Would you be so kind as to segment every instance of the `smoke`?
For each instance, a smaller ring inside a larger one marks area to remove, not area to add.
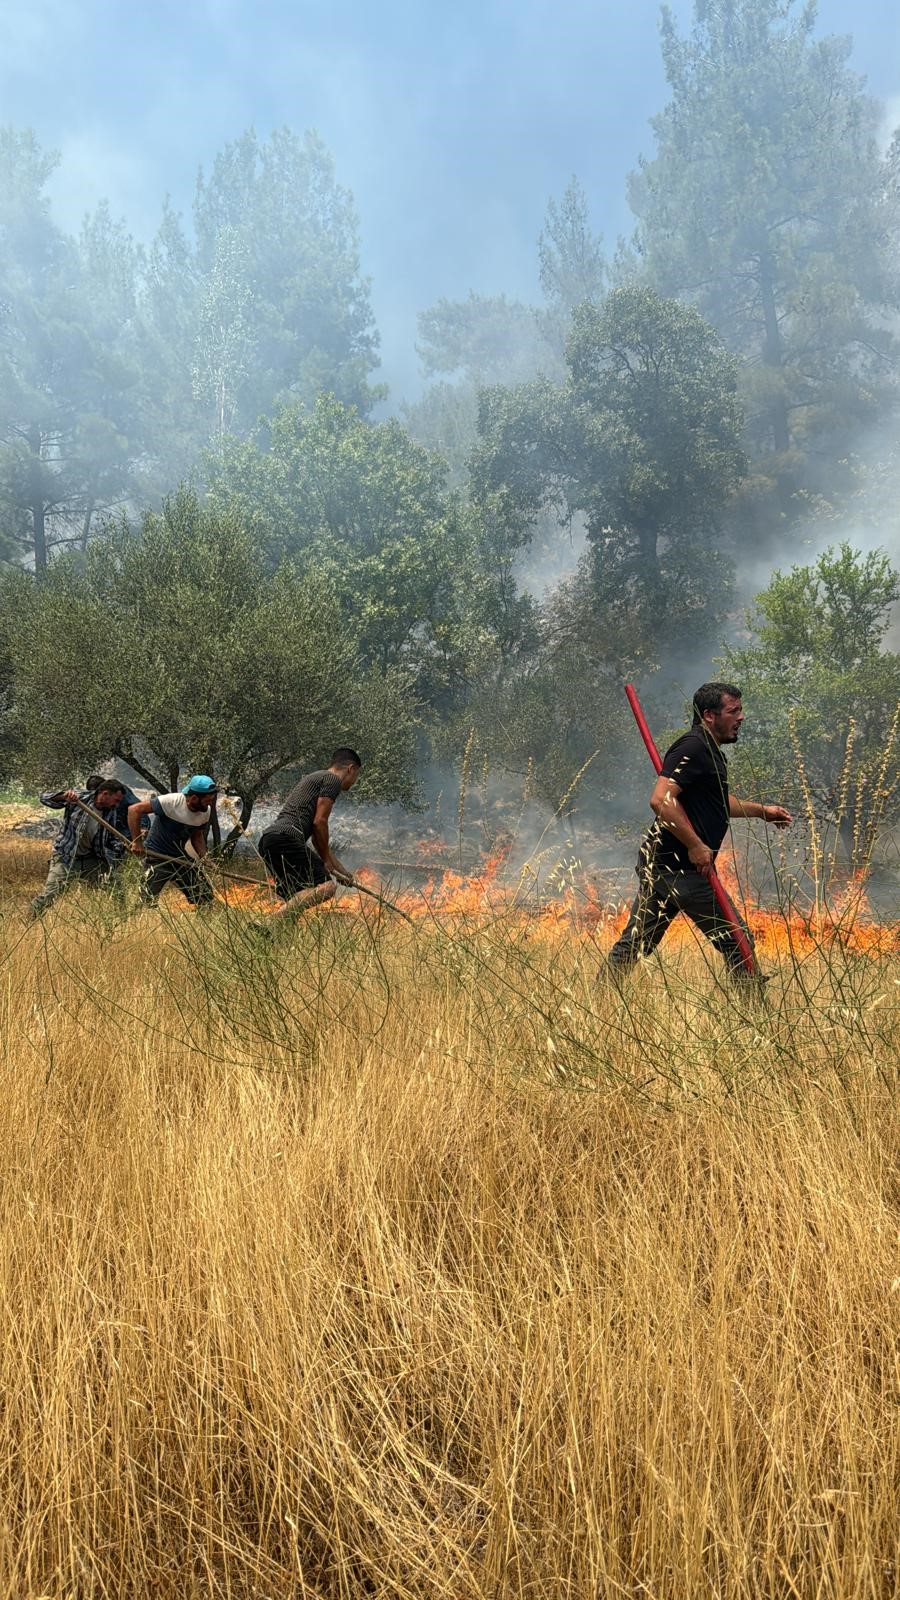
[[[882,151],[886,153],[895,135],[900,129],[900,92],[888,96],[884,104],[884,108],[879,130],[879,143]]]

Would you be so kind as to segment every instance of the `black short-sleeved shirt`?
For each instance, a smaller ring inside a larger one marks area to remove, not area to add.
[[[310,837],[318,799],[323,796],[335,801],[341,792],[341,776],[327,769],[313,772],[304,776],[289,792],[281,809],[268,831],[279,834],[300,835],[305,842]]]
[[[729,820],[729,797],[727,763],[717,743],[703,731],[692,730],[680,736],[666,752],[662,764],[661,775],[672,778],[680,787],[679,799],[701,841],[713,850],[718,850],[727,832]],[[687,847],[657,820],[652,826],[645,842],[659,865],[691,868]]]

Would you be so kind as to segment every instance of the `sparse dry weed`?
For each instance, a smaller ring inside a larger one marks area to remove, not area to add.
[[[590,1597],[886,1597],[897,1592],[896,1140],[897,982],[891,960],[830,952],[777,970],[766,1010],[725,990],[700,953],[676,949],[618,993],[599,979],[599,947],[504,921],[420,925],[322,912],[266,943],[238,913],[131,915],[82,893],[26,931],[20,913],[47,857],[43,846],[3,846],[2,1083],[0,1274],[0,1593],[17,1599],[162,1596],[586,1600]]]

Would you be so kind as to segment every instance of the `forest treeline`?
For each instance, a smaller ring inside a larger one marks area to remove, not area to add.
[[[744,0],[713,8],[699,3],[687,34],[664,12],[661,38],[670,98],[653,122],[653,149],[628,180],[635,231],[610,254],[596,233],[578,180],[549,205],[537,245],[541,304],[474,294],[427,308],[418,321],[425,392],[389,418],[377,376],[379,345],[353,201],[317,134],[245,132],[200,173],[189,222],[166,206],[146,249],[101,204],[73,238],[55,223],[46,189],[57,159],[28,130],[0,130],[0,758],[8,775],[61,781],[115,752],[162,788],[187,765],[214,772],[250,806],[282,767],[318,757],[336,739],[365,748],[369,797],[412,801],[425,762],[471,762],[520,776],[553,807],[589,758],[595,794],[615,794],[627,744],[622,679],[691,683],[715,656],[753,697],[756,775],[780,772],[789,740],[802,738],[808,781],[826,806],[838,790],[849,730],[862,786],[894,782],[882,761],[900,693],[900,657],[887,647],[899,582],[889,555],[896,547],[900,142],[882,138],[882,112],[850,65],[851,41],[818,36],[812,6]]]

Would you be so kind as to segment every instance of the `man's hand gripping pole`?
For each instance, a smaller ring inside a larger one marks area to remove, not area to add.
[[[752,976],[758,976],[758,969],[744,930],[714,868],[709,870],[709,881],[718,907],[731,929],[745,969]],[[661,773],[662,761],[648,726],[633,685],[625,684],[625,692],[640,733],[657,775]]]

